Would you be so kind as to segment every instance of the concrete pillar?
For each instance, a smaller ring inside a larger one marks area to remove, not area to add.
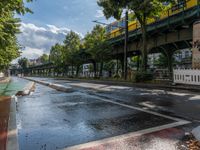
[[[193,25],[193,41],[192,56],[192,65],[193,69],[200,69],[200,20],[198,21],[196,21]]]

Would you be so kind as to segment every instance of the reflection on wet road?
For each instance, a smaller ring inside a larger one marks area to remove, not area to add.
[[[102,97],[91,93],[87,90],[76,88],[75,92],[71,93],[63,93],[41,85],[36,84],[36,90],[32,95],[18,98],[17,121],[19,138],[20,150],[50,150],[61,149],[66,147],[101,139],[144,129],[175,122],[172,120],[147,113],[117,105],[101,101]]]

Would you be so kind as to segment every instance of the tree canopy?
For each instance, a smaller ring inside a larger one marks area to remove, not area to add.
[[[108,58],[110,53],[111,47],[107,41],[107,38],[105,28],[99,25],[96,25],[91,32],[86,34],[84,41],[85,47],[87,51],[87,52],[91,54],[92,59],[95,59],[97,61],[102,61],[104,59]]]
[[[16,13],[22,15],[28,12],[30,12],[32,11],[24,6],[24,1],[22,0],[1,0],[0,3],[0,70],[1,70],[8,66],[13,59],[17,58],[20,54],[19,49],[21,48],[20,47],[17,41],[16,34],[21,32],[19,30],[20,24],[20,20],[14,16]],[[27,2],[31,2],[33,0],[27,0]]]
[[[76,60],[72,57],[80,51],[81,41],[80,36],[74,32],[72,31],[70,31],[66,36],[65,40],[64,41],[64,54],[63,52],[64,56],[64,59],[66,64],[69,63],[67,64],[72,64],[76,63]]]
[[[49,55],[45,54],[44,54],[38,59],[40,59],[42,64],[48,63],[49,61]]]
[[[59,65],[64,63],[63,48],[63,46],[61,44],[57,43],[55,45],[51,47],[50,54],[49,58],[50,56],[50,61],[53,63],[57,66],[59,66]]]
[[[93,64],[95,75],[96,77],[96,72],[97,68],[96,63],[99,62],[101,63],[100,73],[102,72],[103,66],[103,61],[105,61],[110,58],[111,54],[112,46],[108,43],[106,33],[105,28],[99,25],[96,25],[90,33],[87,33],[84,39],[84,44],[86,51],[86,52],[90,54],[91,60],[93,63]]]
[[[28,59],[24,57],[25,58],[20,58],[18,61],[18,63],[22,69],[24,69],[28,68],[29,64],[29,60]]]
[[[91,32],[87,33],[84,39],[81,39],[79,35],[71,30],[66,36],[65,39],[62,44],[58,44],[58,43],[51,48],[50,57],[50,61],[54,63],[57,66],[61,66],[65,68],[67,66],[71,66],[72,70],[72,76],[73,74],[73,68],[76,67],[76,75],[78,74],[80,66],[85,63],[92,62],[94,66],[94,70],[96,71],[96,63],[105,61],[110,58],[111,51],[111,47],[107,41],[106,33],[104,28],[102,26],[99,25],[95,26]]]

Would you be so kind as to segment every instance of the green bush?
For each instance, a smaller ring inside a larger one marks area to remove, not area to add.
[[[149,81],[153,80],[153,74],[149,72],[137,72],[135,75],[135,82],[142,82]]]

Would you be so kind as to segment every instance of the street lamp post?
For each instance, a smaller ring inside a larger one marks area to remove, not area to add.
[[[115,26],[124,30],[125,30],[125,34],[124,45],[124,71],[123,69],[124,80],[127,80],[127,58],[128,44],[128,37],[129,39],[128,30],[128,18],[129,20],[128,15],[128,10],[127,8],[125,15],[125,27],[121,26]],[[98,24],[106,25],[110,25],[109,24],[103,23],[96,20],[94,21],[92,21]]]

